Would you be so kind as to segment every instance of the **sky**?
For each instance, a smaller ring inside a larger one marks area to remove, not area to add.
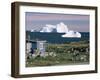
[[[66,14],[52,13],[42,13],[30,12],[26,12],[25,15],[25,22],[26,30],[34,30],[39,31],[44,27],[45,27],[46,24],[56,25],[60,23],[61,22],[62,22],[69,27],[68,28],[68,29],[80,32],[89,32],[89,25],[90,27],[89,22],[90,16],[89,15],[85,15],[73,14]]]

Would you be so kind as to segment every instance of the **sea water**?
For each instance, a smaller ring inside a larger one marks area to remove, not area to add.
[[[30,36],[30,40],[40,40],[44,41],[44,39],[47,43],[60,44],[72,42],[86,41],[90,41],[89,40],[90,35],[89,32],[80,32],[81,34],[81,38],[73,38],[69,37],[71,38],[67,37],[60,37],[64,34],[66,33],[46,33],[38,32],[34,32],[26,31],[26,38],[27,40],[29,35]],[[37,43],[35,43],[31,46],[36,47],[33,45]]]

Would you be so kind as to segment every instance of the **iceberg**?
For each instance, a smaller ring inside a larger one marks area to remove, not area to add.
[[[53,32],[53,31],[56,27],[56,26],[48,24],[46,24],[46,26],[42,28],[43,29],[39,32]]]
[[[58,23],[56,28],[58,33],[64,33],[68,32],[68,28],[67,25],[65,25],[62,21],[59,25]]]
[[[31,31],[32,32],[34,32],[33,28]]]
[[[81,33],[77,32],[76,33],[77,37],[80,38],[81,38]]]
[[[46,26],[42,28],[43,29],[39,31],[42,32],[48,32],[46,33],[54,32],[54,31],[58,33],[66,33],[60,37],[68,38],[66,37],[72,37],[81,38],[81,33],[77,32],[78,31],[69,30],[67,26],[68,25],[66,25],[62,22],[60,22],[60,23],[56,25],[46,24]]]
[[[64,37],[74,37],[81,38],[81,34],[78,32],[70,31],[61,36]]]

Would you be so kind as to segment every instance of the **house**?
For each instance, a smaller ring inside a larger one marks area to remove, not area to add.
[[[44,56],[45,54],[46,41],[37,41],[37,50],[39,50],[40,54],[40,56]]]
[[[30,56],[34,55],[35,57],[37,55],[44,56],[45,54],[46,41],[42,41],[36,40],[38,41],[30,40],[26,40],[26,52],[28,56],[32,55]],[[36,52],[32,53],[35,49],[36,50],[38,51],[38,55]],[[35,45],[36,47],[37,48],[34,47]],[[30,50],[34,49],[33,50],[33,51]]]

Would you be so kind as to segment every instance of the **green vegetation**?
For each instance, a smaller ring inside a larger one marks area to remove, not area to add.
[[[79,42],[74,42],[62,44],[52,44],[48,43],[46,47],[46,52],[44,53],[45,55],[41,57],[39,54],[35,57],[32,57],[28,59],[26,59],[26,67],[42,66],[47,66],[58,65],[62,65],[77,64],[82,64],[89,63],[89,42],[87,41],[81,41]]]

